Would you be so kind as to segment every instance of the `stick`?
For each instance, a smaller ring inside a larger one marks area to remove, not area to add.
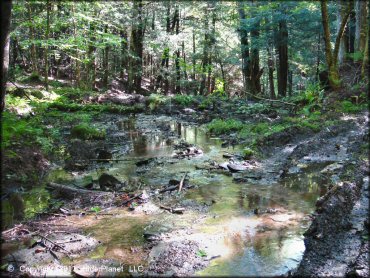
[[[185,179],[188,173],[187,171],[181,180],[179,184],[179,188],[178,193],[180,193],[182,189],[184,182]]]
[[[35,236],[38,236],[45,240],[50,242],[51,243],[55,246],[65,251],[65,253],[66,251],[68,255],[69,254],[71,253],[64,248],[58,244],[44,236],[40,234],[35,234]]]
[[[186,208],[172,208],[161,205],[159,205],[159,207],[166,210],[171,212],[172,213],[177,213],[182,214],[185,209]]]

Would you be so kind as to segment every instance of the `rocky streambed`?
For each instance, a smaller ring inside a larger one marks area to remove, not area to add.
[[[54,200],[52,209],[3,233],[6,249],[4,255],[8,275],[19,275],[25,272],[35,276],[59,273],[86,277],[98,274],[105,276],[144,275],[221,275],[266,276],[290,274],[295,275],[339,275],[351,273],[366,274],[369,270],[365,267],[367,246],[366,235],[368,230],[366,198],[368,191],[364,177],[367,168],[360,156],[364,151],[360,148],[367,140],[367,115],[341,119],[340,123],[314,134],[306,130],[293,130],[271,137],[268,144],[260,146],[263,156],[246,160],[242,158],[242,148],[238,143],[225,145],[225,139],[212,136],[189,118],[140,114],[131,118],[114,115],[104,118],[97,123],[107,130],[108,138],[104,141],[69,140],[66,145],[71,156],[62,164],[56,165],[46,178],[49,184],[46,200]],[[226,140],[235,138],[231,133]]]

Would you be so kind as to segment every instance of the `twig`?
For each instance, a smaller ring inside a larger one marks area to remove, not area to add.
[[[188,173],[187,171],[181,180],[179,184],[179,188],[178,193],[180,193],[182,189],[184,182],[185,179]]]
[[[63,244],[67,243],[80,242],[83,240],[81,239],[77,239],[68,241],[61,242],[57,242],[57,244]]]

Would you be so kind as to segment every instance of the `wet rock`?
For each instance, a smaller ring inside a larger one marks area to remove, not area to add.
[[[227,163],[227,168],[232,172],[236,172],[245,171],[249,168],[247,166],[240,164],[235,164],[229,163],[228,165]]]
[[[135,163],[135,165],[139,167],[144,166],[150,164],[150,163],[155,161],[157,159],[155,158],[150,158],[148,159],[142,160]]]
[[[112,159],[112,153],[104,149],[98,149],[97,152],[98,154],[97,159],[107,160]]]
[[[109,174],[105,173],[104,173],[99,177],[98,181],[100,188],[105,191],[108,190],[112,190],[114,191],[120,189],[124,186],[124,183],[123,183],[113,176]]]
[[[192,114],[197,112],[193,109],[189,108],[185,108],[184,110],[183,108],[183,112],[187,114]]]

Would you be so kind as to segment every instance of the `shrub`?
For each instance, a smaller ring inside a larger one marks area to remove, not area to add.
[[[194,97],[191,95],[176,95],[173,97],[173,101],[178,104],[182,106],[188,106],[193,103],[194,103]]]

